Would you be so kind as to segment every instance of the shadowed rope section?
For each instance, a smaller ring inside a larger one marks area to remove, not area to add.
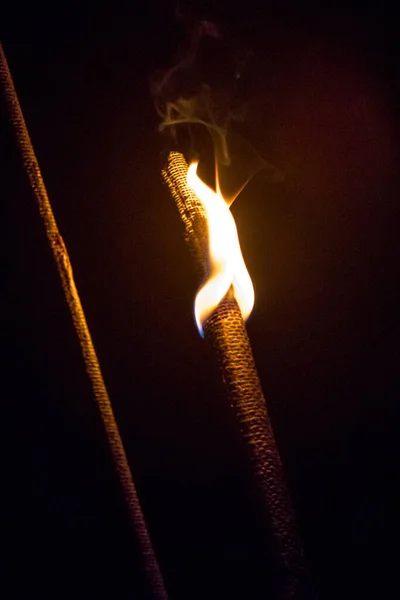
[[[67,302],[70,310],[75,330],[79,340],[86,369],[90,379],[94,395],[98,405],[115,466],[123,491],[131,522],[140,549],[147,578],[154,600],[168,600],[162,576],[149,535],[122,441],[102,374],[97,356],[74,279],[71,264],[66,247],[58,229],[42,176],[24,118],[3,48],[0,42],[0,78],[11,121],[15,131],[25,170],[28,176],[31,188],[39,208]]]

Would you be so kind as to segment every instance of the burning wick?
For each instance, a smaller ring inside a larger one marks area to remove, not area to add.
[[[195,303],[195,315],[199,330],[211,347],[213,357],[219,368],[224,388],[230,405],[236,416],[245,451],[248,458],[263,518],[263,527],[272,550],[275,593],[271,596],[270,589],[267,594],[277,600],[311,600],[313,596],[304,564],[303,551],[282,465],[257,372],[251,347],[244,322],[253,307],[254,299],[253,287],[242,257],[235,222],[227,204],[220,193],[209,188],[197,176],[197,163],[192,163],[188,169],[184,156],[177,152],[171,152],[162,175],[175,202],[184,227],[185,238],[197,269],[205,282],[198,292]]]
[[[197,172],[198,162],[192,162],[187,172],[187,183],[189,187],[196,195],[203,207],[207,218],[208,236],[208,267],[209,277],[197,293],[195,304],[195,320],[200,333],[204,338],[203,324],[217,307],[232,286],[234,296],[239,306],[243,319],[246,320],[250,314],[254,305],[254,288],[243,258],[240,246],[236,224],[228,204],[224,199],[219,189],[218,180],[216,193],[198,177]]]

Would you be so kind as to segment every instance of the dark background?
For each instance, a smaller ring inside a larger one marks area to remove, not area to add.
[[[398,284],[399,98],[397,22],[383,2],[357,12],[336,3],[302,4],[301,13],[290,4],[211,3],[192,3],[191,14],[222,23],[252,54],[251,66],[244,84],[251,107],[241,128],[260,153],[285,173],[285,182],[273,184],[260,174],[250,183],[234,205],[243,252],[255,286],[256,304],[248,328],[313,576],[321,599],[385,597],[397,589],[399,419],[398,412]],[[183,34],[171,3],[138,2],[125,5],[60,4],[2,9],[0,34],[59,226],[69,251],[76,280],[171,599],[266,598],[265,581],[268,575],[237,432],[206,344],[196,332],[192,314],[193,298],[198,284],[184,242],[177,212],[161,182],[160,169],[169,140],[157,131],[158,120],[149,91],[149,80],[156,70],[170,65]],[[7,598],[91,598],[110,594],[117,600],[148,597],[118,483],[38,211],[31,194],[2,101],[1,106],[1,285],[2,375],[1,379],[2,441],[2,597]]]

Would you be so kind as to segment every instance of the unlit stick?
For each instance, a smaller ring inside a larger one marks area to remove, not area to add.
[[[272,534],[274,555],[276,560],[276,581],[274,587],[277,591],[276,598],[280,600],[309,600],[311,593],[305,574],[303,552],[277,446],[274,437],[245,325],[231,288],[220,304],[203,325],[205,338],[210,344],[219,367],[228,399],[236,414],[258,492],[264,510],[268,529]],[[187,184],[186,177],[188,166],[182,154],[172,151],[162,175],[175,201],[185,229],[185,237],[198,271],[203,276],[206,272],[208,244],[207,222],[202,204]]]
[[[147,578],[154,600],[168,600],[163,580],[146,525],[122,441],[102,374],[73,275],[72,267],[67,250],[58,228],[34,151],[20,105],[5,55],[0,43],[0,79],[11,119],[16,135],[25,170],[29,179],[32,192],[37,202],[60,278],[63,290],[70,310],[75,330],[79,339],[86,368],[99,409],[116,469],[123,491],[129,515],[140,549]]]

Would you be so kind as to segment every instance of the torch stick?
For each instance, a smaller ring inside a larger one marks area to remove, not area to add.
[[[60,278],[63,290],[70,310],[75,330],[79,340],[87,372],[91,381],[93,392],[97,402],[116,469],[124,495],[130,519],[141,553],[148,581],[154,600],[167,600],[167,595],[162,577],[145,521],[123,444],[115,418],[86,319],[74,279],[70,259],[64,242],[59,231],[36,157],[4,52],[0,42],[0,78],[11,121],[14,127],[25,170],[29,180],[32,192],[37,202]]]
[[[279,581],[276,586],[278,600],[308,600],[311,594],[305,575],[303,552],[278,450],[272,429],[244,322],[238,305],[233,295],[231,287],[226,296],[203,325],[205,339],[210,343],[221,374],[227,397],[236,415],[258,492],[267,522],[268,530],[272,533],[274,552]],[[182,154],[171,152],[162,175],[176,203],[185,231],[185,237],[198,272],[203,276],[206,271],[208,244],[207,221],[202,204],[187,184],[187,164]]]

